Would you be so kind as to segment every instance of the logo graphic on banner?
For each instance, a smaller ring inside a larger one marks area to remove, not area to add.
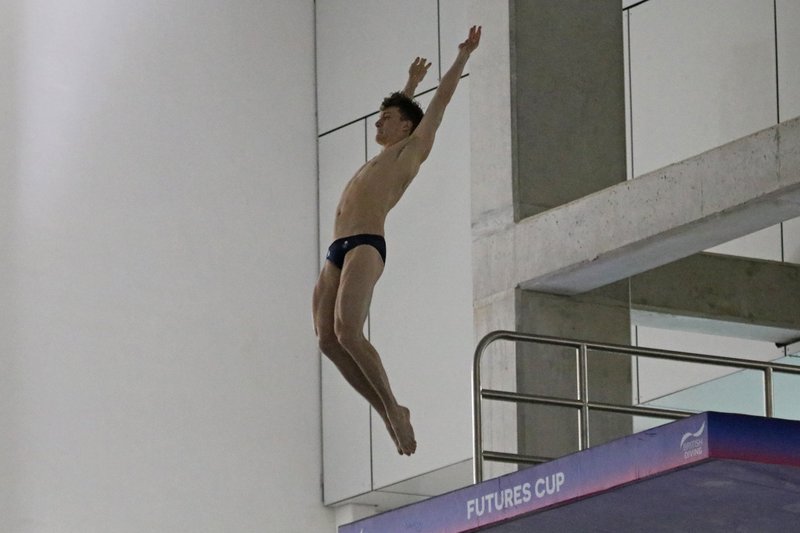
[[[705,421],[695,433],[685,433],[681,439],[680,446],[684,453],[684,458],[687,459],[704,454],[703,453],[704,441],[703,435],[705,431],[706,424]]]

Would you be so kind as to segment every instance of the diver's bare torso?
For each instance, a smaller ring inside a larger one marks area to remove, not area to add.
[[[346,186],[337,207],[334,225],[334,239],[360,234],[369,234],[384,235],[384,223],[389,211],[395,206],[419,170],[421,161],[418,152],[418,140],[413,135],[385,148],[376,156],[362,166],[351,179]]]

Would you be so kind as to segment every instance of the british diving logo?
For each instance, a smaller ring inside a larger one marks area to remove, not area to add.
[[[680,444],[680,448],[682,449],[685,459],[687,459],[703,455],[704,451],[704,444],[705,420],[696,432],[688,432],[683,435]]]

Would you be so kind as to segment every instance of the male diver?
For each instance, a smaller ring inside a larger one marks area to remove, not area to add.
[[[374,287],[383,272],[386,255],[384,223],[388,213],[400,199],[430,153],[446,107],[452,98],[471,53],[479,46],[482,27],[473,25],[466,40],[460,44],[458,54],[452,66],[443,76],[425,113],[413,99],[414,91],[430,67],[425,58],[416,58],[409,69],[409,79],[403,91],[393,93],[383,100],[376,124],[375,141],[383,147],[381,152],[361,167],[345,186],[335,214],[333,242],[330,247],[313,294],[314,325],[321,351],[331,360],[354,389],[363,396],[381,417],[400,454],[412,455],[417,447],[408,409],[397,402],[378,353],[362,332],[368,314]]]

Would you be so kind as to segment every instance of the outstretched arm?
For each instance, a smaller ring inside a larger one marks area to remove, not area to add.
[[[418,85],[424,78],[432,63],[426,63],[426,58],[416,57],[409,68],[409,75],[408,80],[402,92],[404,94],[410,98],[414,98],[415,91]]]
[[[481,26],[474,26],[470,29],[468,38],[459,45],[459,52],[452,66],[442,77],[439,85],[428,107],[422,120],[412,135],[420,140],[420,147],[422,160],[426,159],[434,142],[435,135],[441,123],[445,109],[449,103],[456,89],[462,75],[465,66],[472,52],[478,47],[481,36]]]

